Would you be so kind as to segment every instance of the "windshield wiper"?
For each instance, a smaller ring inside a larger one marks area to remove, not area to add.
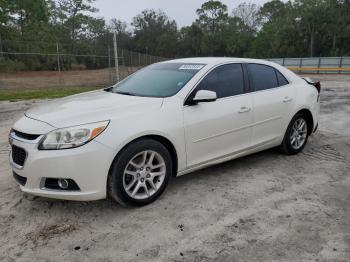
[[[108,92],[112,92],[113,86],[107,88],[105,88],[104,91]]]
[[[114,92],[113,89],[114,87],[113,86],[111,87],[105,88],[104,91],[109,92],[111,92],[123,95],[133,96],[137,96],[138,95],[128,92],[120,91]]]
[[[115,92],[115,93],[123,95],[133,96],[137,96],[138,95],[128,92],[119,91]]]

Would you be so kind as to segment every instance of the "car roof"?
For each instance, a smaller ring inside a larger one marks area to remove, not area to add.
[[[282,72],[285,77],[291,82],[299,81],[299,83],[302,79],[293,72],[282,66],[276,63],[270,61],[259,59],[242,58],[230,57],[198,57],[194,58],[183,58],[171,60],[168,60],[160,63],[178,63],[201,64],[205,64],[207,68],[208,67],[212,67],[218,65],[228,63],[256,63],[271,66],[277,69],[281,72]]]
[[[237,63],[258,63],[274,65],[276,64],[265,60],[255,59],[242,58],[226,57],[198,57],[196,58],[185,58],[170,60],[163,62],[166,63],[189,63],[208,64],[206,65],[215,64],[226,63],[230,62]]]

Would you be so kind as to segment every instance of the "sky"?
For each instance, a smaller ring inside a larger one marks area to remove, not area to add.
[[[98,0],[92,5],[100,10],[94,16],[98,17],[104,17],[108,21],[113,18],[119,19],[128,23],[132,23],[132,18],[143,11],[145,9],[160,9],[166,12],[168,16],[176,21],[179,27],[189,25],[197,18],[196,11],[206,0]],[[233,8],[246,1],[238,0],[220,0],[228,6],[229,13],[231,14]],[[264,4],[268,0],[259,0],[250,2],[259,5]]]

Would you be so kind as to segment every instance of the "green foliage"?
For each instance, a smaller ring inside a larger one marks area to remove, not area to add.
[[[165,13],[161,11],[149,10],[144,10],[141,14],[135,17],[132,24],[134,27],[134,36],[133,40],[137,51],[146,53],[155,54],[159,56],[168,57],[174,57],[176,53],[177,31],[177,26],[175,21],[169,19]]]
[[[77,65],[88,69],[108,67],[108,59],[99,56],[108,56],[108,50],[113,54],[112,34],[117,33],[118,47],[167,58],[197,56],[233,56],[266,58],[281,57],[328,56],[350,55],[350,0],[297,0],[291,1],[271,0],[260,7],[255,4],[243,3],[231,11],[221,1],[209,0],[196,10],[197,18],[191,25],[178,29],[176,22],[168,17],[163,11],[145,10],[134,18],[131,25],[117,19],[107,22],[102,18],[95,18],[91,14],[99,11],[92,6],[95,0],[0,0],[0,53],[0,71],[37,70],[57,70],[57,47],[61,54],[72,54],[60,56],[60,69],[67,70]],[[14,55],[13,53],[37,53],[42,55]],[[83,56],[87,54],[94,54],[98,56]]]
[[[24,70],[26,68],[23,62],[14,60],[6,59],[0,59],[0,72],[7,72],[5,73],[11,72],[15,72]]]

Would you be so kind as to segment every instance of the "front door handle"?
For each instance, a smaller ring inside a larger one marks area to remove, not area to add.
[[[283,99],[284,104],[285,103],[290,102],[293,100],[291,97],[287,96]]]
[[[238,112],[241,113],[245,113],[250,111],[251,109],[251,108],[244,106],[243,108],[242,106]]]

